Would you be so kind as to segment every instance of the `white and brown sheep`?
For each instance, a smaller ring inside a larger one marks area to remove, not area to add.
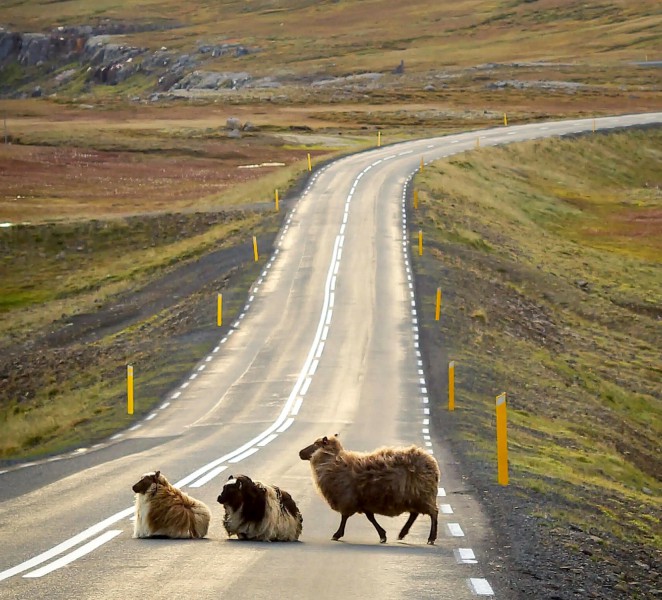
[[[164,537],[173,538],[202,538],[206,536],[208,531],[211,515],[209,508],[202,502],[191,497],[169,483],[165,476],[158,471],[145,473],[138,482],[131,487],[135,495],[135,509],[134,538]]]
[[[341,514],[340,526],[333,536],[334,541],[344,536],[347,519],[356,513],[364,513],[379,534],[381,544],[387,541],[385,530],[375,521],[375,514],[394,517],[409,511],[410,516],[397,537],[402,540],[407,534],[419,514],[430,515],[431,527],[427,544],[433,544],[437,536],[438,509],[436,504],[440,471],[436,460],[424,450],[418,447],[394,448],[384,447],[369,453],[364,453],[345,450],[336,436],[324,436],[299,452],[300,459],[310,461],[315,485],[330,507]]]
[[[254,481],[243,474],[236,477],[230,476],[217,500],[224,506],[225,514],[223,523],[229,536],[235,535],[240,539],[262,541],[297,541],[302,531],[303,518],[295,502],[289,493],[275,486]]]

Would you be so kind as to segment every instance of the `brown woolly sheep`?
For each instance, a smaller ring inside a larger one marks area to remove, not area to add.
[[[211,516],[209,508],[202,502],[193,498],[171,485],[160,471],[145,473],[138,482],[132,486],[135,495],[135,509],[134,538],[162,537],[177,538],[203,538],[207,534]]]
[[[341,524],[333,536],[334,541],[344,536],[347,519],[356,513],[364,513],[379,534],[381,544],[387,541],[385,530],[377,523],[374,515],[397,516],[404,512],[409,512],[410,516],[398,535],[399,541],[405,537],[419,514],[428,514],[431,519],[431,528],[427,543],[431,545],[436,541],[438,510],[436,503],[440,471],[436,460],[424,450],[415,446],[403,448],[381,448],[369,453],[363,453],[344,450],[336,436],[324,436],[299,452],[300,459],[310,461],[314,480],[317,489],[333,510],[341,513]]]
[[[217,500],[225,509],[224,526],[229,536],[236,535],[240,539],[262,541],[297,541],[301,533],[303,518],[295,502],[289,493],[275,486],[254,481],[244,475],[230,476]]]

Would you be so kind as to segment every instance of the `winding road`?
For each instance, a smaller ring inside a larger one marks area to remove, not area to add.
[[[411,178],[422,163],[438,160],[479,146],[485,146],[588,131],[662,122],[662,113],[510,126],[402,143],[342,158],[316,172],[286,218],[273,254],[251,289],[244,309],[228,333],[179,387],[143,420],[97,447],[0,473],[0,599],[52,599],[199,598],[427,598],[460,600],[482,596],[509,597],[494,588],[486,558],[488,547],[498,544],[478,503],[464,490],[460,471],[430,426],[429,401],[418,342],[418,321],[410,255],[416,243],[408,234],[405,200]],[[362,514],[350,518],[343,541],[330,541],[340,521],[313,489],[309,464],[298,459],[298,451],[319,436],[338,433],[346,448],[366,450],[382,445],[422,445],[438,459],[441,469],[439,536],[436,546],[426,546],[430,519],[420,517],[403,543],[395,540],[406,517],[378,517],[390,540],[380,545],[374,528]],[[304,515],[303,535],[298,543],[256,543],[227,540],[222,524],[222,507],[215,501],[227,476],[240,473],[281,486],[292,494]],[[206,540],[132,540],[133,485],[144,472],[157,469],[212,509],[211,532]]]

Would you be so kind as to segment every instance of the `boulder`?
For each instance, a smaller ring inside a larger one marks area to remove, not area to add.
[[[227,119],[226,124],[226,129],[229,130],[236,130],[238,131],[241,127],[241,122],[238,118],[231,117]]]

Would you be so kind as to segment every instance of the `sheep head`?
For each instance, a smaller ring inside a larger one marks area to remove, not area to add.
[[[343,449],[338,438],[338,434],[334,435],[329,437],[326,436],[319,438],[312,444],[300,450],[299,455],[302,460],[310,460],[315,453],[320,450],[328,454],[337,454]]]
[[[155,471],[153,472],[149,472],[144,474],[139,481],[132,486],[133,492],[139,494],[143,494],[147,492],[154,483],[158,485],[160,476],[160,471]]]
[[[237,475],[236,477],[231,475],[223,487],[221,494],[217,498],[218,503],[222,504],[226,510],[230,509],[235,512],[241,510],[242,518],[247,521],[259,522],[264,518],[266,507],[266,491],[263,485],[254,481],[249,477],[245,475]]]

